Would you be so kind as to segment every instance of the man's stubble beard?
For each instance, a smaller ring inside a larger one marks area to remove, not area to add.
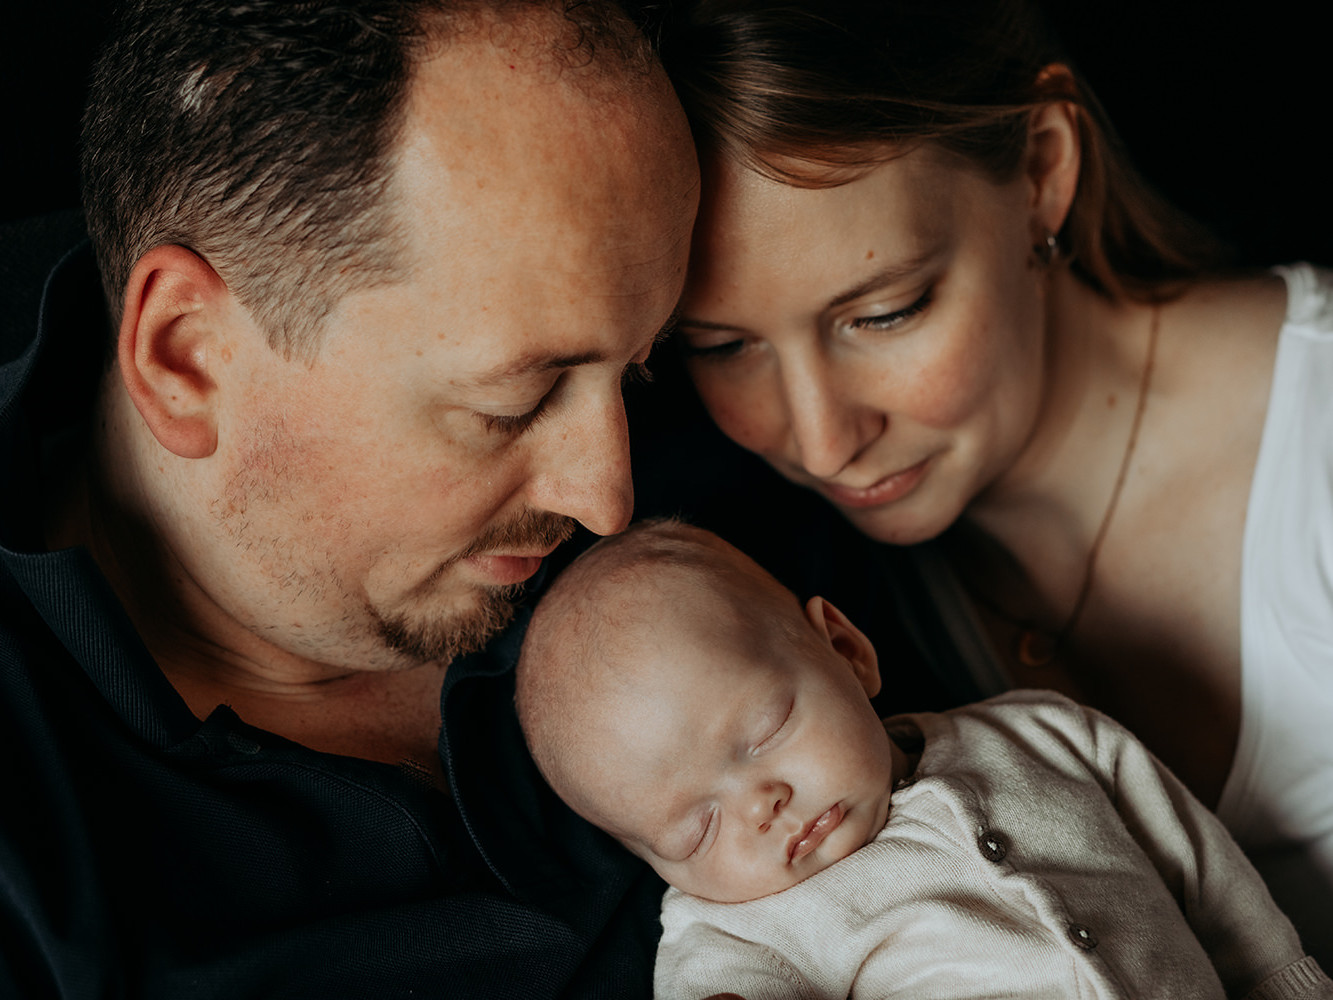
[[[523,584],[504,587],[482,588],[476,592],[473,607],[465,611],[432,617],[414,616],[403,613],[385,617],[371,608],[379,636],[386,648],[419,664],[434,663],[446,664],[460,657],[479,650],[513,619],[518,598],[523,594]]]
[[[378,635],[386,648],[419,664],[434,663],[447,664],[457,658],[479,650],[513,619],[518,601],[525,591],[524,583],[502,586],[479,586],[470,592],[470,607],[459,611],[410,614],[406,612],[384,614],[374,607],[368,608],[376,624]],[[516,518],[488,529],[461,553],[444,563],[417,589],[423,592],[433,587],[460,563],[472,556],[514,550],[545,549],[564,542],[572,535],[577,522],[561,515],[528,510]]]
[[[408,595],[417,598],[421,610],[384,609],[362,598],[364,637],[373,639],[403,669],[426,664],[444,664],[479,649],[511,621],[526,585],[476,586],[447,604],[436,593],[466,558],[494,552],[546,550],[570,538],[577,522],[563,515],[529,509],[505,521],[488,527],[462,551],[440,565]],[[355,601],[355,590],[337,576],[333,552],[303,555],[293,543],[274,532],[266,537],[252,526],[248,515],[253,503],[268,508],[295,501],[296,491],[282,464],[300,459],[281,423],[268,428],[249,450],[211,510],[216,522],[238,547],[251,551],[262,545],[271,565],[282,565],[282,573],[268,572],[280,591],[334,587],[341,591],[345,600]],[[357,639],[353,631],[341,637],[331,634],[312,644],[305,655],[321,656],[321,649],[333,650]],[[352,615],[343,621],[354,630]]]

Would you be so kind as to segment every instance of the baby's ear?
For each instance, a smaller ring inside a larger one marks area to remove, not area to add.
[[[822,597],[814,596],[805,604],[805,615],[815,629],[851,667],[857,678],[871,698],[879,692],[881,683],[876,652],[872,643],[843,613]]]

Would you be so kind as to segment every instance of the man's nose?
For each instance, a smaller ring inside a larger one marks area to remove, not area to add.
[[[628,427],[618,383],[601,389],[582,405],[574,408],[562,419],[547,422],[547,433],[535,444],[534,473],[530,486],[531,503],[540,509],[574,518],[597,535],[615,534],[628,526],[633,508]]]
[[[860,400],[851,374],[816,357],[806,357],[783,374],[785,401],[790,425],[791,455],[812,477],[831,480],[859,457],[869,444],[879,437],[887,428],[887,418],[883,410]]]
[[[782,813],[791,799],[792,789],[784,782],[764,781],[752,789],[745,807],[748,820],[752,826],[761,832],[767,832],[773,823]]]

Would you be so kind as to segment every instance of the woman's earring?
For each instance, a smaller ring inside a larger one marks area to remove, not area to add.
[[[1059,249],[1057,238],[1053,232],[1047,231],[1044,242],[1034,245],[1032,249],[1035,267],[1043,270],[1049,268]]]

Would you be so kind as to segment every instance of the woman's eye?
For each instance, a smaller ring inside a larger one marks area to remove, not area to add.
[[[891,330],[925,310],[931,303],[933,289],[928,288],[915,302],[905,308],[886,313],[859,317],[851,320],[847,325],[855,329],[881,332]]]
[[[739,339],[712,343],[695,343],[686,338],[679,338],[677,342],[682,355],[687,358],[720,360],[736,355],[744,347],[744,341]]]

